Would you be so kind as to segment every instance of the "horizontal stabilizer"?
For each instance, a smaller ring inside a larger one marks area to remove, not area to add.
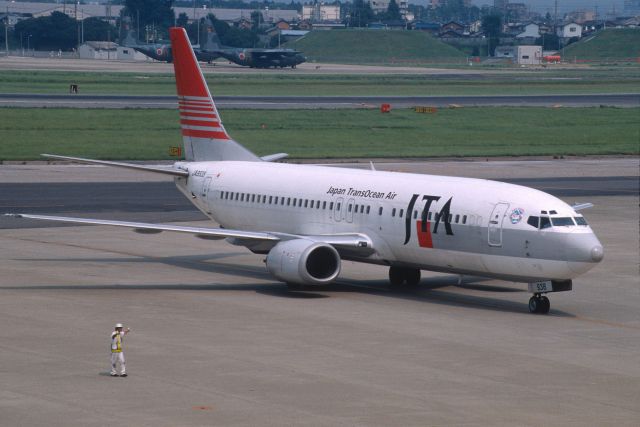
[[[188,177],[190,173],[187,171],[168,167],[166,168],[133,164],[118,162],[98,160],[64,156],[45,154],[41,154],[43,157],[52,159],[72,161],[82,163],[103,165],[117,167],[146,171],[148,172],[165,174],[177,176]]]
[[[274,154],[263,156],[262,155],[261,160],[268,162],[271,162],[283,159],[288,157],[288,153],[276,153],[278,154]]]
[[[594,205],[591,203],[578,203],[571,206],[575,211],[579,211],[585,209],[592,208]]]

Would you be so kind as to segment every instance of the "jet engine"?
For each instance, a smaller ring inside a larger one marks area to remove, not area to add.
[[[268,271],[275,277],[287,283],[320,285],[330,283],[338,276],[341,266],[341,259],[335,248],[329,244],[302,239],[295,239],[281,242],[274,246],[267,255],[266,264]]]

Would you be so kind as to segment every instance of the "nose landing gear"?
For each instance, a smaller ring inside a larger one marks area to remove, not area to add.
[[[531,297],[528,304],[529,310],[531,313],[540,314],[547,314],[550,309],[550,302],[548,298],[540,294],[536,294]]]

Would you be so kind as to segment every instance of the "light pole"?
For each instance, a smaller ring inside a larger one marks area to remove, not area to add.
[[[8,36],[9,16],[9,8],[8,4],[6,10],[5,29],[5,43],[6,55],[8,58],[9,54]]]
[[[30,33],[27,38],[27,51],[29,54],[30,50],[30,39],[32,36]]]

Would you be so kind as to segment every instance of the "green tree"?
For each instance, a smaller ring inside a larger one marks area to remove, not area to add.
[[[389,3],[386,13],[385,19],[388,20],[393,21],[397,21],[402,19],[402,15],[401,15],[399,7],[395,0],[391,0]]]
[[[180,27],[186,28],[188,23],[188,17],[186,13],[183,12],[179,14],[176,20],[176,24],[179,28]]]
[[[168,34],[168,28],[174,24],[175,16],[172,6],[172,0],[125,0],[124,14],[130,16],[134,26],[139,25],[140,32],[147,26],[152,26],[161,30],[164,35]]]
[[[118,30],[107,22],[96,17],[91,17],[83,20],[83,32],[85,41],[105,41],[109,40],[113,41]]]
[[[348,18],[347,25],[351,27],[367,27],[370,22],[374,20],[374,13],[369,4],[368,1],[362,0],[355,0],[351,6],[351,9],[348,13]]]
[[[41,50],[69,50],[76,47],[78,42],[77,21],[62,12],[55,11],[50,16],[46,16],[24,20],[19,22],[15,25],[14,34],[18,39],[18,43],[25,47]]]
[[[487,56],[491,56],[499,42],[499,38],[502,32],[502,16],[495,14],[487,15],[482,18],[482,28],[485,34],[488,39],[488,49]]]

